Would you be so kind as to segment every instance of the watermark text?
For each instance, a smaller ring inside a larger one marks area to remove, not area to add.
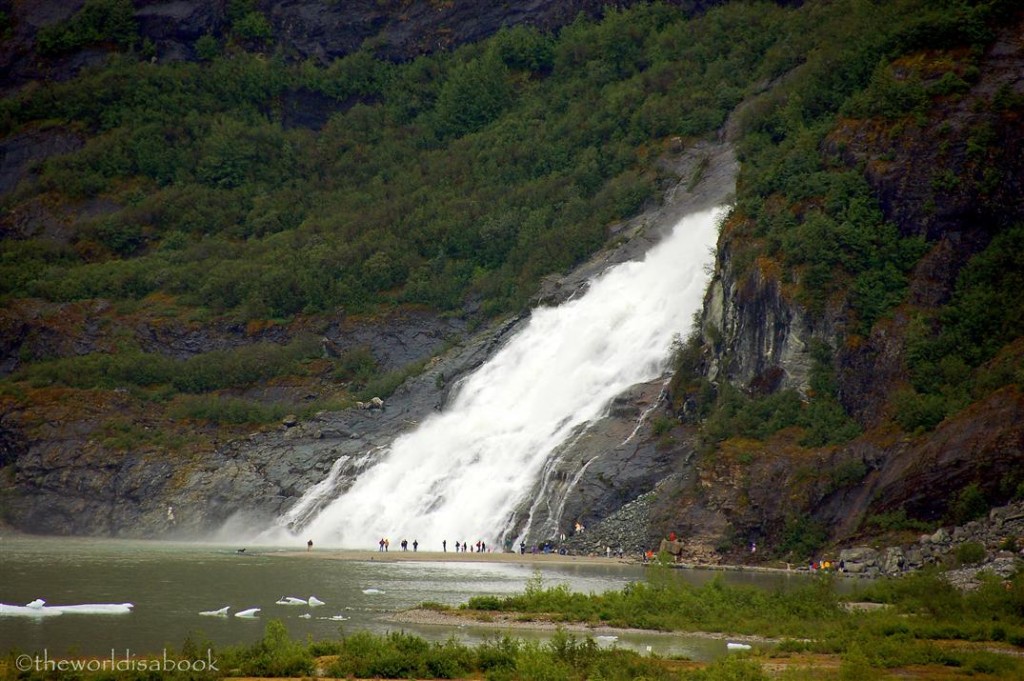
[[[15,664],[17,670],[24,672],[96,672],[119,671],[198,672],[220,672],[211,650],[207,649],[205,657],[182,658],[175,656],[164,648],[161,656],[137,656],[127,649],[122,652],[111,649],[109,657],[99,658],[66,658],[52,657],[45,648],[42,653],[33,655],[23,654],[16,657]]]

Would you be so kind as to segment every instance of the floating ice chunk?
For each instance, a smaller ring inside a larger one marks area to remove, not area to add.
[[[314,596],[310,596],[308,600],[308,605],[312,607],[316,607],[321,606],[325,604],[325,602],[319,599]]]
[[[37,599],[24,606],[19,606],[0,604],[0,616],[32,616],[37,617],[67,614],[91,614],[95,615],[124,614],[129,614],[134,606],[130,603],[112,604],[87,604],[46,606],[42,599]]]
[[[61,615],[62,611],[58,609],[39,607],[35,607],[11,605],[0,603],[0,617],[12,617],[16,616],[31,617],[40,617]]]
[[[342,615],[336,615],[334,616],[326,617],[322,617],[316,618],[320,620],[333,621],[346,621],[351,618],[349,618]]]
[[[742,643],[732,642],[727,642],[727,650],[751,650],[751,645]]]
[[[250,619],[257,618],[257,613],[259,613],[261,609],[259,608],[249,608],[236,613],[235,612],[235,617],[241,618],[245,618]]]
[[[300,620],[301,619],[311,619],[311,614],[307,613],[303,613],[305,614],[299,615]]]
[[[362,589],[362,593],[370,595],[381,594],[386,593],[382,590],[373,588]]]
[[[83,604],[60,606],[48,606],[48,608],[58,609],[65,614],[69,613],[82,614],[127,614],[131,613],[134,606],[132,603],[121,603],[119,604]]]
[[[211,616],[224,617],[228,616],[228,613],[230,606],[226,606],[216,610],[205,611],[201,611],[198,615],[205,616]]]
[[[594,638],[599,641],[613,642],[618,640],[618,636],[614,635],[599,635]]]
[[[307,600],[295,597],[287,596],[276,601],[276,604],[281,605],[307,605]]]

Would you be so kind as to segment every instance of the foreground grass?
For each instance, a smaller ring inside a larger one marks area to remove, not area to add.
[[[784,642],[773,648],[735,655],[707,664],[599,647],[591,637],[557,630],[546,643],[498,635],[472,647],[453,638],[435,643],[401,631],[380,635],[360,631],[332,641],[294,641],[280,621],[269,621],[263,638],[252,644],[213,651],[210,645],[188,640],[176,658],[183,660],[216,659],[217,670],[174,674],[141,672],[60,673],[51,670],[18,672],[15,653],[9,654],[1,677],[13,679],[87,678],[95,679],[264,677],[538,679],[680,679],[686,681],[756,681],[774,679],[1024,679],[1024,575],[1005,583],[992,578],[975,592],[962,593],[949,586],[938,574],[920,574],[872,584],[855,597],[888,606],[869,610],[846,608],[827,579],[780,591],[728,586],[717,580],[698,588],[673,580],[669,572],[654,571],[651,581],[604,594],[577,594],[560,586],[546,589],[536,577],[524,593],[502,598],[477,596],[460,608],[460,612],[516,611],[526,617],[683,631],[699,630],[781,637]]]

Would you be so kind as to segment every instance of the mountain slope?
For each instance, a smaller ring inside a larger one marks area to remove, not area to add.
[[[1017,298],[1021,224],[1021,15],[1011,2],[726,4],[720,7],[643,5],[567,22],[590,4],[507,3],[492,17],[467,12],[461,3],[231,3],[221,6],[94,0],[80,4],[19,3],[3,16],[11,90],[3,101],[2,228],[2,455],[5,520],[26,530],[145,534],[166,533],[165,506],[207,507],[188,520],[189,530],[206,529],[250,503],[273,515],[321,475],[354,424],[373,432],[375,419],[349,409],[357,398],[385,396],[416,373],[425,397],[412,410],[430,407],[469,362],[448,351],[481,325],[522,311],[548,282],[622,237],[623,223],[676,184],[698,188],[708,168],[701,139],[723,135],[736,143],[741,164],[735,212],[723,232],[700,331],[680,349],[670,397],[639,433],[657,469],[610,482],[584,476],[569,509],[591,529],[643,491],[658,490],[637,541],[645,544],[671,530],[691,538],[700,555],[741,550],[751,541],[783,555],[895,525],[910,528],[956,516],[958,498],[997,504],[1019,494],[1020,310]],[[59,498],[63,516],[46,511]]]

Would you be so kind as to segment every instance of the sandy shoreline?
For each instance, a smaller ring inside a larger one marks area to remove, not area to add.
[[[270,555],[294,558],[302,557],[348,561],[368,561],[391,562],[409,561],[430,562],[459,562],[474,563],[479,562],[530,565],[549,564],[554,565],[579,564],[636,566],[642,564],[638,561],[614,557],[561,555],[557,554],[528,553],[524,554],[499,552],[484,553],[428,551],[390,551],[384,552],[364,550],[338,549],[314,549],[310,551],[290,551],[276,552]]]
[[[647,565],[636,559],[587,555],[589,556],[533,553],[522,554],[507,552],[473,553],[430,551],[394,551],[382,552],[371,550],[333,549],[315,549],[311,551],[278,551],[268,555],[293,558],[313,558],[348,561],[368,561],[391,562],[408,561],[431,562],[478,562],[526,565],[568,565],[577,564],[633,567]],[[753,565],[677,563],[669,563],[670,568],[710,571],[788,574],[808,573],[807,569]]]

